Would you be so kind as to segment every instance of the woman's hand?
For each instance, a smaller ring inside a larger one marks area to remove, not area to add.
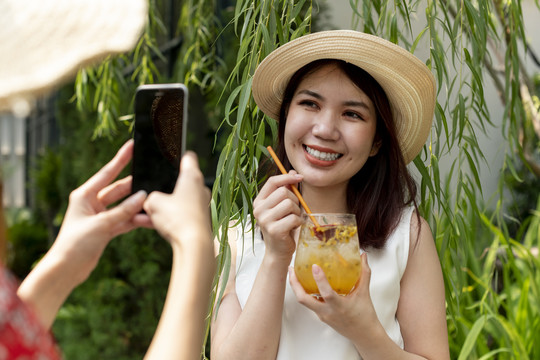
[[[59,234],[49,253],[61,256],[63,260],[71,264],[70,269],[74,271],[71,275],[77,276],[80,282],[86,279],[97,264],[103,251],[113,237],[127,232],[145,223],[144,216],[140,213],[146,194],[142,191],[129,197],[116,206],[107,208],[112,204],[130,194],[132,180],[130,176],[111,183],[131,160],[133,148],[133,141],[129,140],[117,153],[113,159],[82,185],[70,194],[69,203]]]
[[[266,247],[266,252],[271,255],[290,260],[295,250],[294,230],[301,225],[301,210],[299,206],[299,200],[290,189],[290,185],[295,185],[302,181],[303,177],[295,172],[291,170],[288,174],[273,176],[268,179],[253,203],[253,213],[262,232]]]
[[[112,160],[81,186],[71,193],[68,208],[58,236],[52,247],[21,284],[17,292],[19,296],[27,305],[31,306],[46,329],[50,327],[60,307],[73,289],[88,277],[97,264],[105,248],[112,238],[148,222],[145,215],[139,214],[146,196],[144,192],[137,193],[129,197],[116,206],[108,207],[131,192],[131,176],[112,183],[132,157],[133,141],[129,140],[118,152]]]
[[[194,255],[190,251],[201,247],[213,249],[212,235],[209,206],[211,196],[210,191],[204,184],[203,175],[198,166],[197,156],[192,152],[187,152],[181,160],[180,173],[173,194],[166,194],[159,192],[151,192],[144,204],[144,208],[157,231],[175,248],[177,246],[189,256]]]
[[[196,155],[189,151],[183,156],[180,166],[180,172],[173,194],[152,192],[144,203],[144,207],[154,226],[161,235],[170,242],[173,250],[173,264],[168,292],[158,326],[145,360],[162,359],[199,359],[205,332],[205,325],[216,264],[213,245],[209,206],[210,198],[210,191],[204,184],[204,178],[199,168]]]
[[[360,334],[369,334],[374,327],[379,322],[369,293],[369,285],[371,276],[371,272],[367,260],[367,253],[362,253],[362,273],[360,278],[352,291],[346,296],[342,296],[336,293],[331,287],[321,267],[317,265],[313,265],[312,269],[313,275],[319,289],[322,298],[318,299],[306,293],[296,276],[293,268],[289,268],[289,281],[299,303],[307,307],[316,313],[320,320],[326,323],[342,335],[353,340]]]

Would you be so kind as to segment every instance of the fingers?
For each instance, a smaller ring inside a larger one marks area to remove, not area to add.
[[[254,204],[254,207],[264,202],[266,208],[272,208],[277,206],[277,205],[285,200],[289,200],[292,204],[298,207],[299,205],[299,201],[295,194],[286,187],[277,188],[270,194],[266,197],[263,195],[259,195],[256,199],[257,204]]]
[[[369,288],[371,276],[371,270],[368,264],[367,253],[363,252],[361,255],[361,265],[362,269],[361,274],[355,285],[349,294],[349,295],[360,296],[364,294],[369,294]]]
[[[131,190],[132,182],[132,176],[130,175],[117,181],[101,190],[98,193],[97,198],[105,208],[106,207],[130,194]]]
[[[191,151],[187,151],[181,160],[179,176],[176,184],[174,192],[178,192],[181,186],[181,182],[185,181],[188,179],[195,182],[204,184],[204,178],[202,173],[199,167],[197,155]]]
[[[211,191],[205,184],[203,174],[199,167],[198,158],[194,152],[188,151],[183,157],[180,165],[181,169],[179,178],[176,186],[173,195],[180,198],[182,200],[187,196],[192,205],[198,204],[200,206],[208,207],[211,199]]]
[[[143,208],[148,215],[152,215],[157,209],[163,201],[169,197],[169,195],[160,192],[154,191],[149,195],[144,203]]]
[[[150,194],[144,204],[144,210],[151,216],[163,209],[163,204],[176,204],[176,211],[184,211],[188,203],[193,211],[203,206],[207,207],[210,202],[211,196],[211,192],[204,184],[204,177],[198,165],[198,159],[194,152],[188,151],[182,158],[180,165],[180,173],[174,190],[172,194],[166,194],[155,191]],[[187,204],[182,206],[178,208],[179,204]]]
[[[299,204],[299,200],[287,186],[300,180],[297,173],[291,172],[290,174],[271,177],[263,187],[261,191],[254,201],[253,205],[255,218],[262,223],[270,223],[284,218],[291,214],[298,216],[302,213]]]
[[[367,253],[363,252],[361,256],[362,262],[362,270],[360,278],[358,284],[358,288],[363,290],[361,291],[369,292],[370,281],[371,277],[371,270],[368,263]]]
[[[325,302],[330,303],[335,300],[338,295],[333,289],[329,283],[323,270],[319,265],[313,263],[312,267],[312,271],[313,277],[318,287],[320,296],[324,299]]]
[[[289,267],[289,282],[294,293],[299,303],[305,306],[313,311],[317,312],[323,309],[324,304],[322,301],[318,300],[313,296],[307,293],[306,292],[303,287],[299,282],[293,267]]]
[[[180,166],[181,170],[184,170],[190,172],[188,173],[196,172],[200,173],[202,176],[202,174],[199,167],[197,154],[191,151],[187,151],[183,157],[182,157]]]
[[[307,294],[302,286],[299,282],[293,267],[291,265],[288,270],[289,276],[289,282],[293,291],[298,299],[303,298],[311,297],[311,295]]]
[[[313,277],[317,285],[319,292],[319,296],[317,300],[312,296],[306,293],[302,286],[299,282],[293,269],[289,267],[289,282],[297,298],[298,302],[316,312],[321,311],[324,307],[325,303],[331,306],[339,305],[340,295],[335,292],[329,283],[323,270],[319,265],[313,264],[312,267],[312,271]]]
[[[129,197],[118,205],[108,210],[104,211],[99,214],[103,221],[103,224],[113,232],[111,235],[114,236],[128,231],[134,228],[135,226],[132,222],[132,220],[141,210],[146,197],[146,192],[142,190]]]
[[[152,222],[150,217],[146,214],[140,213],[139,214],[135,214],[135,215],[132,220],[133,225],[136,227],[141,227],[150,229],[154,229],[154,226]]]
[[[298,200],[295,195],[285,188],[280,188],[273,193],[269,198],[263,200],[259,199],[253,205],[254,209],[253,211],[256,219],[260,222],[267,224],[284,218],[291,214],[296,215],[297,218],[301,215],[301,211]]]
[[[80,187],[83,188],[87,191],[96,193],[111,183],[119,174],[129,162],[131,160],[133,151],[133,140],[128,140],[118,151],[111,161],[110,161]]]
[[[278,175],[270,177],[266,182],[258,195],[262,198],[266,198],[272,194],[275,190],[281,187],[286,186],[295,185],[299,183],[303,180],[303,176],[299,174],[294,171],[290,171],[288,174]]]

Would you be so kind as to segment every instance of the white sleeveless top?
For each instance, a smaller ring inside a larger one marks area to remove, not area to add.
[[[277,360],[322,359],[361,359],[352,342],[321,321],[313,311],[298,303],[287,279],[279,347],[277,356]],[[403,349],[403,340],[396,314],[400,293],[400,282],[407,264],[409,248],[410,222],[413,207],[408,207],[404,211],[397,227],[389,237],[383,249],[367,249],[368,261],[371,270],[370,295],[378,317],[390,338]],[[253,286],[256,276],[262,262],[265,246],[260,230],[256,229],[254,235],[248,225],[244,234],[240,233],[237,240],[236,279],[236,291],[240,305],[243,309]],[[293,255],[291,265],[295,264]]]

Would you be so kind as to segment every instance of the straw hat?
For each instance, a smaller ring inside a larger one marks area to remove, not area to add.
[[[278,120],[280,107],[285,89],[292,75],[304,65],[319,59],[339,59],[353,64],[368,72],[383,88],[390,102],[400,144],[406,164],[412,161],[418,154],[425,143],[430,132],[436,100],[436,90],[435,79],[426,65],[411,53],[401,47],[379,37],[351,30],[332,30],[319,32],[300,37],[276,49],[263,60],[255,72],[252,86],[253,96],[260,110],[273,119]]]
[[[135,46],[146,23],[148,0],[0,0],[0,92],[0,111],[9,110],[21,113],[28,111],[34,98],[44,93],[73,75],[80,68],[102,59],[107,55],[129,51]]]

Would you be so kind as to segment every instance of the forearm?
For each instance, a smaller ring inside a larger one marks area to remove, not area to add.
[[[34,310],[38,318],[45,328],[49,329],[53,323],[59,309],[72,291],[81,281],[71,269],[67,268],[65,261],[53,252],[49,252],[43,258],[23,281],[18,289],[17,293],[21,300]]]
[[[378,323],[372,330],[367,333],[361,334],[355,339],[353,341],[357,350],[364,360],[375,360],[379,359],[398,360],[412,360],[427,359],[421,356],[409,353],[402,349],[395,343],[390,338],[380,323]]]
[[[262,263],[245,306],[232,328],[225,338],[213,350],[213,359],[275,359],[279,343],[283,308],[283,304],[286,285],[287,271],[290,261],[277,259],[265,256]]]
[[[173,265],[169,287],[162,314],[155,334],[145,359],[170,359],[183,360],[200,358],[205,330],[205,320],[209,306],[210,293],[216,264],[215,265],[212,243],[208,241],[208,246],[197,248],[195,253],[187,251],[180,251],[173,246]],[[199,241],[199,238],[192,241]]]

